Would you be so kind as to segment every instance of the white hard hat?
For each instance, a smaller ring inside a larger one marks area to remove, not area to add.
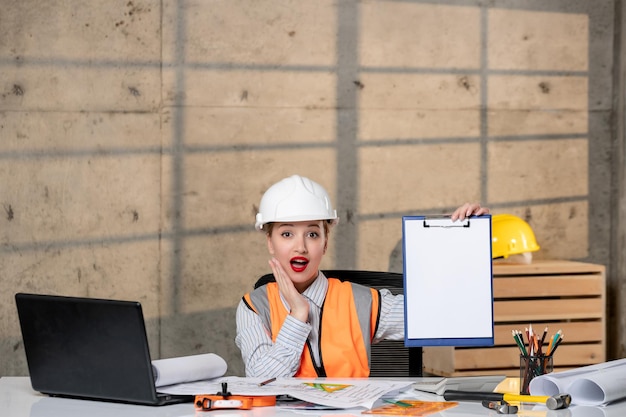
[[[338,218],[336,210],[333,209],[328,193],[321,185],[307,178],[297,175],[293,175],[274,184],[266,191],[261,200],[259,210],[256,216],[255,228],[263,231],[263,226],[268,223],[275,222],[304,221],[311,220],[332,220],[335,224]]]

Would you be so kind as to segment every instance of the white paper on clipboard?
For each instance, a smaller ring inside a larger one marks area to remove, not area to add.
[[[403,244],[405,311],[405,346],[486,346],[494,344],[491,233],[491,215],[485,215],[454,222],[449,217],[403,216]]]

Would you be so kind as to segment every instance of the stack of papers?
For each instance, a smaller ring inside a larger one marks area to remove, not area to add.
[[[411,387],[412,380],[399,381],[362,378],[363,379],[347,379],[325,378],[318,379],[294,378],[278,378],[274,381],[265,385],[259,386],[259,384],[268,378],[252,378],[229,376],[206,381],[200,381],[174,385],[167,387],[161,387],[157,390],[161,393],[177,395],[198,395],[215,394],[222,391],[222,383],[227,383],[227,391],[234,395],[266,396],[271,395],[285,395],[315,404],[342,409],[360,407],[371,408],[377,399],[388,393]]]

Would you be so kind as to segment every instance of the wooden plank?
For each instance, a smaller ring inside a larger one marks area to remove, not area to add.
[[[519,371],[516,369],[503,369],[481,370],[459,370],[444,374],[436,370],[431,370],[425,367],[424,369],[426,373],[430,374],[443,376],[448,377],[475,376],[501,375],[513,378],[519,378]],[[576,367],[554,367],[554,372],[559,372],[563,371],[578,368]]]
[[[585,274],[587,275],[567,275],[522,277],[518,276],[493,278],[493,298],[518,298],[568,296],[601,296],[604,292],[604,281],[600,275]]]
[[[533,275],[556,274],[589,273],[596,273],[605,274],[605,267],[601,265],[562,260],[537,260],[529,264],[498,264],[495,260],[493,264],[493,276],[516,275]]]
[[[586,319],[595,318],[599,319],[603,318],[605,309],[605,303],[603,298],[593,298],[591,299],[560,299],[554,300],[550,299],[497,301],[494,302],[494,318],[500,322],[526,322],[530,323],[551,320],[565,320]]]
[[[508,368],[519,369],[519,350],[515,347],[496,347],[492,348],[454,349],[454,370],[473,369]],[[559,347],[554,356],[554,366],[582,366],[596,363],[606,360],[603,351],[601,344],[564,344]]]
[[[454,354],[454,347],[441,346],[439,347],[424,347],[422,356],[424,371],[429,373],[433,373],[437,375],[447,375],[452,373],[455,371]]]
[[[604,323],[598,319],[594,321],[574,322],[538,322],[532,323],[533,329],[537,332],[542,333],[544,328],[548,326],[548,334],[547,339],[560,329],[568,343],[591,342],[603,342],[605,336]],[[512,323],[502,324],[495,324],[494,331],[495,346],[508,345],[513,346],[515,342],[510,331],[515,330],[525,331],[523,330],[528,327],[529,323],[525,322],[521,322],[517,324]]]
[[[425,373],[445,376],[462,375],[519,375],[519,350],[515,347],[468,348],[464,349],[456,349],[452,347],[423,347],[423,368]],[[554,357],[554,370],[570,369],[606,361],[605,350],[602,344],[574,344],[570,345],[564,344],[559,347]]]

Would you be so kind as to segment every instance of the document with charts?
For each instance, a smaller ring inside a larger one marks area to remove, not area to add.
[[[159,392],[177,395],[213,394],[221,391],[223,382],[227,384],[227,391],[235,395],[286,395],[316,404],[337,408],[349,408],[360,407],[371,408],[376,400],[387,393],[401,390],[410,386],[413,382],[409,380],[392,380],[361,378],[350,379],[332,378],[308,378],[281,377],[265,385],[259,385],[267,378],[257,378],[229,376],[205,381],[201,381],[175,385],[160,388]]]

